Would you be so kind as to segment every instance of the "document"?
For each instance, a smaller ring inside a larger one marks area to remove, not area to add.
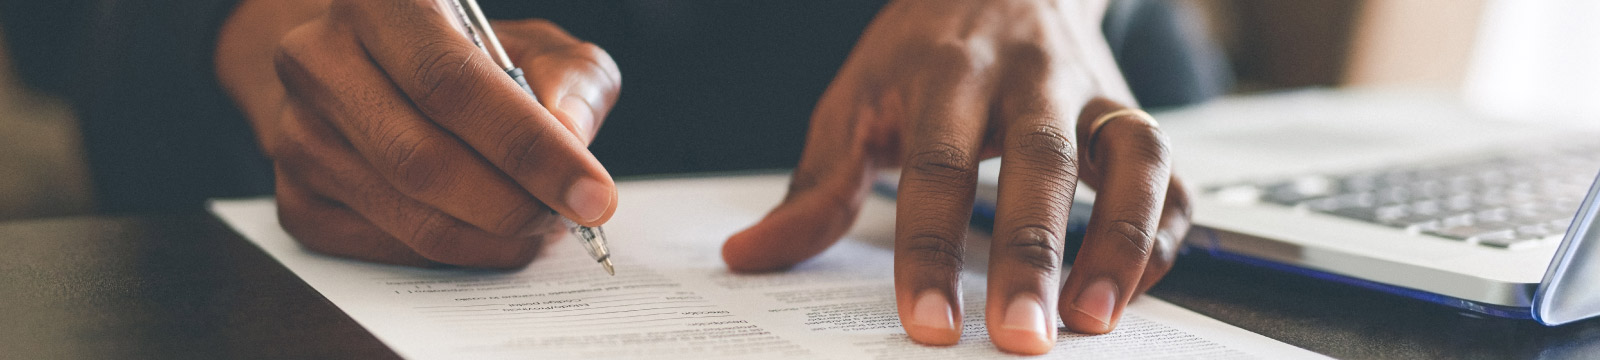
[[[279,226],[271,198],[213,201],[211,211],[274,257],[399,354],[412,359],[811,359],[962,359],[1018,357],[999,352],[987,339],[983,318],[987,236],[974,232],[968,253],[970,271],[963,274],[964,334],[958,346],[932,347],[911,343],[899,325],[892,288],[893,202],[883,198],[870,199],[855,229],[829,251],[786,272],[753,275],[729,273],[719,256],[723,239],[760,219],[785,194],[787,175],[757,175],[625,181],[618,184],[622,204],[606,227],[617,274],[609,277],[571,237],[550,242],[533,265],[517,271],[419,269],[368,263],[314,254],[296,244]],[[1041,358],[1289,359],[1323,357],[1146,296],[1130,305],[1114,333],[1090,336],[1061,331],[1055,350]]]

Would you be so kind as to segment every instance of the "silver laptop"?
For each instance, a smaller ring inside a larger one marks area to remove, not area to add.
[[[1157,114],[1165,133],[1171,137],[1176,171],[1190,187],[1196,227],[1186,240],[1191,252],[1352,284],[1499,317],[1527,318],[1552,326],[1600,314],[1600,240],[1596,240],[1600,165],[1600,123],[1499,121],[1477,118],[1449,96],[1399,92],[1345,92],[1322,90],[1227,99],[1194,108]],[[982,198],[991,198],[998,164],[986,164],[978,214],[985,214]],[[1088,214],[1079,204],[1073,214]]]

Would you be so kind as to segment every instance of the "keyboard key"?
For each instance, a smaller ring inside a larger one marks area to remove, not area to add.
[[[1435,218],[1430,220],[1426,220],[1410,222],[1403,222],[1397,221],[1389,225],[1393,226],[1402,227],[1409,233],[1425,233],[1442,228],[1441,227],[1441,222]]]
[[[1563,236],[1581,200],[1595,180],[1595,173],[1600,170],[1600,146],[1584,145],[1558,151],[1528,152],[1477,161],[1385,169],[1342,175],[1318,175],[1295,178],[1273,183],[1258,183],[1216,188],[1211,194],[1238,203],[1267,202],[1400,229],[1412,234],[1424,234],[1478,243],[1490,247],[1512,249],[1536,246],[1544,239]]]
[[[1449,211],[1469,211],[1473,209],[1475,203],[1470,195],[1461,194],[1449,197],[1441,201],[1444,208]]]
[[[1447,216],[1440,219],[1441,225],[1440,223],[1441,228],[1460,228],[1469,227],[1475,225],[1476,221],[1473,214],[1457,214],[1455,215]]]
[[[1476,241],[1484,239],[1515,239],[1515,231],[1507,229],[1487,227],[1469,226],[1446,227],[1425,232],[1428,234],[1457,240]]]
[[[1481,245],[1492,247],[1505,249],[1518,250],[1537,246],[1539,242],[1535,239],[1503,238],[1491,238],[1489,239],[1481,239],[1477,242]]]
[[[1411,185],[1411,187],[1415,193],[1415,196],[1422,198],[1437,198],[1447,196],[1450,192],[1442,182],[1437,180],[1426,180]]]
[[[1342,194],[1330,197],[1311,200],[1304,203],[1312,210],[1326,212],[1343,209],[1360,208],[1370,213],[1376,205],[1376,197],[1371,193],[1361,193]]]
[[[1478,223],[1511,223],[1511,212],[1509,209],[1501,208],[1489,208],[1487,209],[1479,210],[1473,213],[1474,221]]]
[[[1378,177],[1382,174],[1372,173],[1365,173],[1348,176],[1341,180],[1342,187],[1348,191],[1373,191],[1379,189],[1379,181]]]
[[[1442,210],[1438,202],[1431,200],[1425,200],[1412,203],[1410,208],[1413,214],[1433,216],[1440,214]]]
[[[1534,225],[1523,225],[1516,228],[1517,237],[1521,239],[1541,239],[1555,234],[1551,231],[1551,227],[1543,224],[1536,224]]]
[[[1258,187],[1250,185],[1239,185],[1220,188],[1213,191],[1215,196],[1225,202],[1236,204],[1244,204],[1253,203],[1260,200],[1263,196],[1263,190]]]
[[[1571,217],[1563,219],[1550,220],[1546,223],[1550,226],[1552,232],[1565,233],[1572,221]]]
[[[1262,200],[1268,202],[1289,206],[1294,206],[1306,200],[1323,197],[1336,194],[1338,186],[1330,178],[1315,176],[1311,176],[1284,183],[1275,184],[1267,186]]]
[[[1381,205],[1392,205],[1405,204],[1411,201],[1420,199],[1414,196],[1412,190],[1406,187],[1391,187],[1380,189],[1375,191],[1377,203]]]
[[[1376,222],[1378,218],[1374,208],[1365,208],[1360,207],[1356,208],[1346,208],[1327,210],[1319,210],[1319,212],[1325,213],[1342,217],[1372,222]]]

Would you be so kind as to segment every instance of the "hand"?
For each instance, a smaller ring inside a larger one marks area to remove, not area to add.
[[[219,78],[250,119],[265,153],[274,161],[280,222],[305,247],[330,254],[387,263],[424,266],[440,264],[507,268],[524,266],[534,258],[544,238],[561,232],[556,212],[587,226],[605,222],[617,206],[614,181],[586,149],[621,88],[619,72],[607,53],[545,21],[496,22],[495,28],[513,60],[524,69],[538,103],[462,34],[448,3],[429,0],[371,1],[303,1],[252,0],[242,3],[224,26],[217,54]]]
[[[1105,4],[1057,4],[1036,0],[925,0],[892,2],[867,29],[814,111],[806,147],[785,199],[760,222],[728,239],[722,252],[726,262],[735,271],[765,271],[783,269],[818,254],[838,240],[852,224],[871,185],[873,168],[903,165],[897,206],[895,258],[895,290],[901,321],[912,340],[929,344],[953,344],[959,339],[961,324],[958,282],[979,160],[1004,154],[988,276],[986,323],[994,343],[1003,350],[1028,354],[1048,353],[1056,340],[1055,315],[1076,333],[1104,333],[1113,329],[1126,304],[1165,274],[1188,227],[1188,209],[1182,187],[1170,175],[1166,141],[1154,125],[1132,117],[1114,117],[1094,133],[1088,127],[1100,116],[1135,104],[1098,29]],[[1100,191],[1084,244],[1064,285],[1058,289],[1067,214],[1079,179]]]

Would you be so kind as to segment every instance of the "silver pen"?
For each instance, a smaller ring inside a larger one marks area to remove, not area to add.
[[[514,65],[496,36],[475,0],[455,0],[455,10],[463,22],[469,38],[481,49],[488,53],[491,59],[519,84],[537,103],[537,98],[525,78],[523,70]],[[569,219],[563,218],[563,223],[582,244],[593,259],[602,266],[607,273],[614,276],[615,272],[609,254],[603,229],[599,227],[589,227],[579,225]]]

